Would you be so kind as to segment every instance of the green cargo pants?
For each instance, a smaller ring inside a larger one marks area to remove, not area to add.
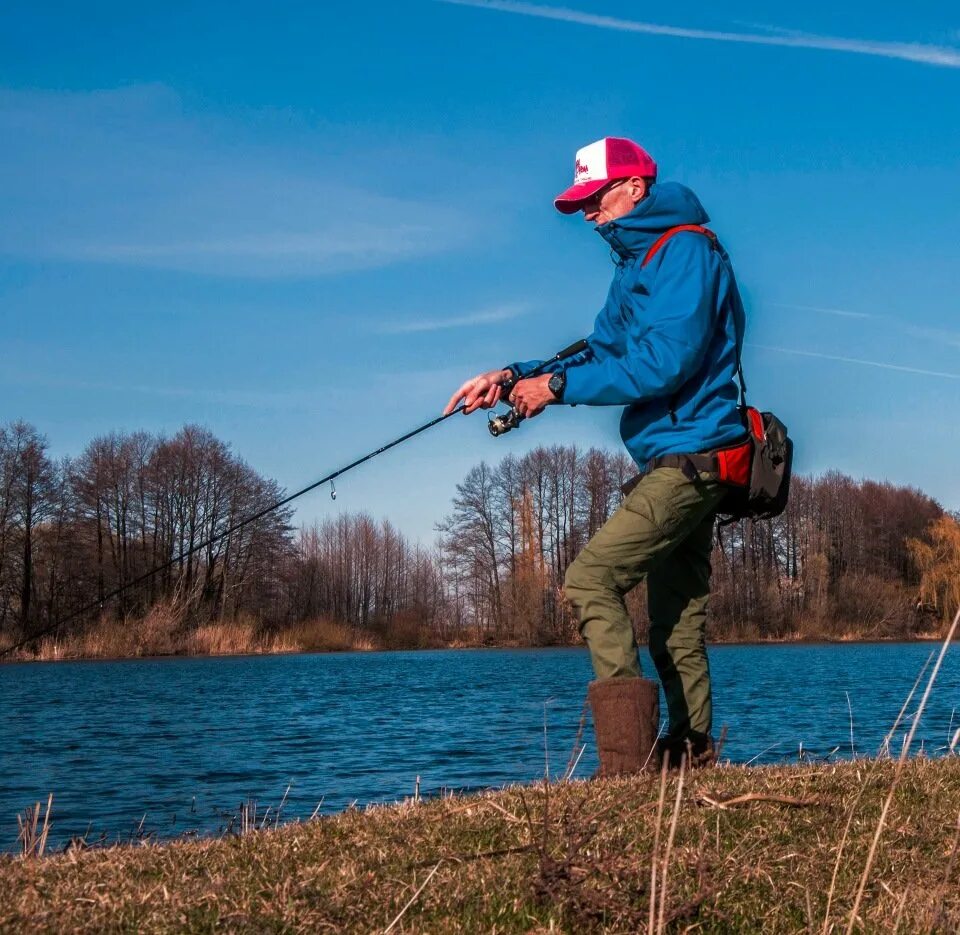
[[[650,624],[650,652],[664,689],[668,709],[670,736],[684,738],[690,731],[709,734],[713,725],[710,676],[705,644],[705,628],[711,570],[710,561],[715,513],[727,489],[707,473],[691,481],[677,468],[663,467],[647,473],[569,567],[565,579],[565,592],[580,614],[580,631],[588,645],[597,679],[640,675],[638,648],[623,596],[647,577]]]

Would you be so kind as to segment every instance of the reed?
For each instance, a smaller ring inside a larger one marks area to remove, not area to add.
[[[850,913],[846,933],[851,935],[859,920],[859,910],[876,857],[881,836],[885,828],[889,812],[899,785],[915,734],[940,670],[944,658],[960,624],[960,610],[958,610],[944,640],[907,735],[902,746],[888,791],[883,803]]]
[[[177,655],[232,655],[371,650],[397,647],[383,638],[380,631],[364,630],[326,618],[319,618],[265,631],[253,617],[245,616],[235,619],[214,621],[192,626],[187,622],[185,612],[174,603],[155,605],[145,617],[119,620],[104,617],[84,630],[61,637],[49,637],[19,652],[15,658],[27,660],[52,661],[77,658],[106,659]],[[417,644],[419,631],[408,626],[400,639],[404,649],[411,643]]]
[[[277,632],[266,646],[266,651],[274,652],[281,651],[307,652],[345,651],[372,650],[380,647],[372,635],[366,632],[327,618],[319,618],[308,621],[294,624]]]
[[[19,832],[18,841],[21,846],[21,856],[28,858],[38,858],[43,856],[47,843],[50,826],[50,820],[53,798],[52,792],[48,797],[41,825],[40,818],[42,805],[38,802],[24,810],[23,814],[17,816]]]
[[[262,639],[258,636],[256,624],[247,618],[235,621],[226,621],[207,624],[192,630],[185,636],[180,644],[187,653],[193,655],[234,655],[258,653],[263,651]]]

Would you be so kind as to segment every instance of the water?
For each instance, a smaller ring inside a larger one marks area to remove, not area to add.
[[[128,840],[137,829],[162,837],[192,832],[212,835],[225,829],[247,798],[275,808],[290,785],[283,818],[308,817],[322,800],[321,813],[412,795],[419,774],[422,794],[535,780],[545,775],[544,706],[550,775],[562,774],[577,734],[591,664],[583,649],[407,652],[0,665],[0,850],[16,848],[16,813],[54,792],[51,844],[60,845],[76,835]],[[849,694],[857,753],[875,753],[934,646],[929,644],[723,646],[711,648],[716,724],[730,726],[725,755],[738,762],[796,761],[801,742],[806,755],[850,756]],[[960,721],[960,654],[949,652],[916,740],[930,753],[941,752]],[[588,776],[597,765],[590,725],[577,776]]]

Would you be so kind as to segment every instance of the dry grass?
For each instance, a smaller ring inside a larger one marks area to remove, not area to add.
[[[310,652],[366,650],[379,648],[370,635],[343,623],[323,618],[313,620],[293,625],[278,632],[267,641],[263,651],[270,652]]]
[[[653,930],[675,932],[836,932],[846,928],[860,878],[897,764],[860,761],[836,765],[750,768],[728,766],[680,778],[649,776],[512,789],[481,795],[359,811],[220,840],[72,852],[43,859],[0,858],[0,930],[23,932],[384,932],[636,932]],[[905,931],[957,931],[960,926],[960,888],[957,884],[960,799],[960,757],[912,760],[904,765],[855,926],[856,931]],[[653,868],[658,882],[655,912],[651,915],[650,883]],[[835,860],[849,814],[842,862]],[[837,866],[828,916],[827,896]]]
[[[13,658],[49,661],[67,659],[104,659],[167,655],[177,652],[183,643],[183,614],[173,603],[157,603],[142,619],[130,618],[119,620],[106,616],[101,617],[95,624],[62,638],[54,636],[47,637],[33,646],[28,646],[15,654]]]
[[[74,659],[113,659],[173,655],[243,655],[341,651],[427,649],[514,648],[532,645],[520,639],[494,639],[488,634],[465,630],[445,640],[416,621],[400,619],[362,629],[335,620],[320,618],[276,628],[266,628],[252,616],[191,626],[185,621],[183,613],[171,605],[158,605],[144,619],[128,618],[120,621],[106,617],[63,638],[46,637],[0,661],[52,661]],[[813,628],[769,637],[747,629],[710,641],[717,645],[740,643],[777,643],[812,641],[851,642],[862,640],[868,635],[856,630],[841,633]],[[942,640],[942,633],[915,633],[912,640]],[[11,636],[0,638],[0,647],[11,644]],[[554,645],[581,645],[578,637],[567,644]]]
[[[183,640],[182,645],[188,655],[229,655],[249,653],[258,642],[255,623],[248,620],[240,620],[207,624],[190,631]]]
[[[17,819],[19,832],[18,837],[22,855],[26,857],[42,857],[46,847],[49,831],[53,797],[52,792],[48,797],[45,809],[41,808],[39,801],[24,811],[23,815],[18,815]],[[43,812],[43,823],[39,821]]]
[[[192,627],[185,622],[182,613],[168,605],[157,605],[142,619],[115,620],[103,618],[83,632],[77,632],[63,639],[49,637],[14,654],[13,660],[50,661],[73,659],[110,659],[176,655],[237,655],[387,649],[378,636],[335,621],[320,619],[294,624],[282,629],[265,631],[255,619],[248,617],[204,624]]]

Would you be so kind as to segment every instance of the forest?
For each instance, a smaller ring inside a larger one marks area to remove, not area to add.
[[[188,425],[169,438],[144,432],[108,434],[94,439],[76,457],[54,460],[45,437],[32,425],[19,421],[0,426],[0,650],[25,641],[18,658],[473,645],[547,646],[578,643],[577,623],[561,592],[565,568],[621,502],[620,486],[636,471],[626,454],[561,445],[474,466],[462,480],[432,544],[413,543],[390,524],[360,512],[295,527],[292,509],[275,510],[182,560],[176,558],[282,498],[285,493],[204,428]],[[715,640],[906,639],[935,636],[960,604],[960,522],[921,490],[829,472],[817,477],[794,477],[789,508],[776,520],[735,522],[720,528],[715,541],[709,637]],[[647,627],[643,584],[628,596],[639,640]],[[164,563],[172,563],[164,572],[128,586]]]

